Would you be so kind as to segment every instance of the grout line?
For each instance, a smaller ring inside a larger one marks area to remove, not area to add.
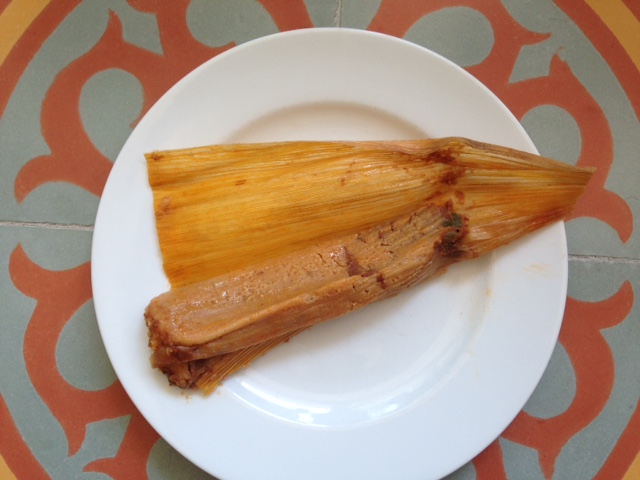
[[[341,27],[342,21],[342,0],[338,0],[336,10],[334,14],[333,20],[334,22],[334,27]]]
[[[46,222],[29,222],[7,221],[0,221],[0,227],[17,227],[38,228],[58,230],[88,231],[93,231],[94,228],[93,225],[65,224],[54,223]]]
[[[584,263],[595,263],[618,264],[627,264],[640,266],[640,258],[624,257],[601,256],[593,255],[587,255],[569,254],[569,260],[572,261]]]

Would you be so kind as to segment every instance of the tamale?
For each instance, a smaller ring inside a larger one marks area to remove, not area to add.
[[[591,175],[591,171],[519,151],[458,138],[391,142],[286,142],[266,144],[215,146],[151,153],[147,158],[164,267],[173,289],[153,300],[145,313],[153,352],[152,363],[166,373],[172,383],[187,387],[196,384],[208,390],[230,373],[304,328],[389,296],[443,272],[450,264],[482,255],[569,214]]]

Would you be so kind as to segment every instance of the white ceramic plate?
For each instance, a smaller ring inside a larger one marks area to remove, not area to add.
[[[315,327],[281,346],[230,379],[209,398],[168,386],[164,376],[150,368],[143,311],[151,298],[169,288],[161,266],[143,152],[213,143],[305,139],[389,139],[459,135],[535,152],[533,144],[514,117],[483,85],[452,63],[419,46],[380,34],[342,29],[314,29],[279,34],[244,44],[220,55],[190,73],[161,98],[138,125],[120,153],[105,188],[96,221],[92,259],[94,299],[103,340],[116,373],[136,406],[164,439],[199,467],[223,479],[424,479],[442,477],[469,461],[500,434],[525,404],[544,371],[556,342],[565,304],[567,269],[566,243],[563,224],[553,225],[478,261],[457,266],[436,281],[336,321]]]

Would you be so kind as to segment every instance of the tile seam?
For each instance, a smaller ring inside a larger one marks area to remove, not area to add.
[[[0,221],[0,227],[18,227],[37,228],[57,230],[65,230],[88,231],[93,231],[93,225],[68,224],[45,222],[32,222],[10,221]]]
[[[334,25],[334,27],[341,27],[342,25],[342,0],[338,0],[336,8],[333,19]]]
[[[602,255],[591,255],[569,254],[569,261],[572,261],[582,263],[590,263],[623,264],[628,264],[633,265],[640,266],[640,258],[626,257],[618,257]]]

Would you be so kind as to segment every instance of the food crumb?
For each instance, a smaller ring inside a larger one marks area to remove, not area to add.
[[[526,271],[533,273],[542,273],[546,272],[549,268],[550,267],[546,264],[538,264],[534,263],[525,268]]]

